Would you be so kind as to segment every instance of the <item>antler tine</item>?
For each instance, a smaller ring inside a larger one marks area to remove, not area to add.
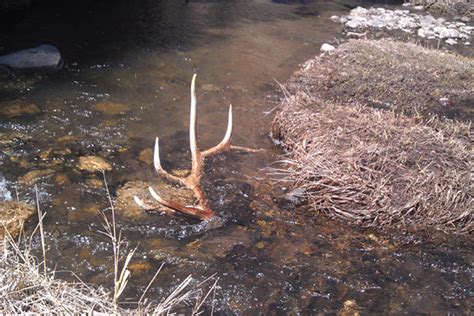
[[[163,175],[169,179],[176,182],[181,183],[184,181],[180,178],[171,174],[164,170],[161,164],[160,156],[159,151],[159,139],[157,136],[155,140],[154,153],[154,157],[153,161],[156,172]]]
[[[159,173],[164,171],[163,167],[162,169],[159,153],[159,137],[156,137],[155,141],[154,152],[154,158],[153,163],[154,161],[154,166],[155,170]]]
[[[149,187],[149,191],[153,198],[163,205],[175,211],[178,211],[201,220],[207,220],[212,219],[213,215],[212,211],[208,210],[198,207],[185,206],[179,203],[170,201],[164,199],[151,187]]]
[[[141,208],[146,209],[148,208],[146,204],[137,196],[133,196],[134,200]]]
[[[203,156],[207,156],[219,153],[227,149],[231,146],[231,142],[233,126],[233,124],[232,105],[230,105],[229,108],[227,129],[224,137],[221,142],[217,145],[203,152]]]
[[[145,210],[151,211],[156,210],[156,206],[155,205],[151,205],[143,201],[137,196],[133,196],[133,198],[136,204],[140,207]],[[172,209],[168,212],[174,213],[176,211]]]
[[[190,117],[190,125],[189,129],[190,147],[192,158],[192,168],[194,171],[198,163],[199,156],[196,137],[196,102],[197,104],[196,97],[195,86],[196,74],[194,74],[192,79],[191,86],[191,94]]]

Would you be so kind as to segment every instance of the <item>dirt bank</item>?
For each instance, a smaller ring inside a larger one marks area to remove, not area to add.
[[[407,116],[398,112],[415,113],[444,112],[439,98],[448,98],[448,103],[454,100],[472,100],[473,74],[472,61],[407,44],[384,41],[352,41],[340,46],[334,54],[321,56],[307,62],[286,85],[288,92],[273,123],[273,134],[289,152],[281,171],[294,186],[304,189],[315,210],[365,226],[409,228],[434,228],[455,233],[471,233],[473,228],[471,173],[473,167],[472,140],[469,123],[442,121],[436,118],[422,120],[419,115]],[[378,104],[381,108],[367,107]],[[465,108],[456,105],[458,111]]]

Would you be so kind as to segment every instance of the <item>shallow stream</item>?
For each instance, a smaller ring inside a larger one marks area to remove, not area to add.
[[[0,152],[0,199],[14,199],[17,190],[21,200],[34,201],[34,182],[38,185],[41,208],[45,211],[49,266],[56,269],[59,276],[72,281],[73,275],[62,270],[73,271],[86,282],[112,286],[111,243],[101,233],[102,221],[97,212],[109,206],[101,175],[78,170],[79,157],[92,155],[104,157],[114,168],[105,175],[114,198],[121,187],[132,181],[160,181],[153,171],[149,154],[155,137],[160,135],[162,162],[167,170],[190,169],[188,142],[189,86],[193,73],[197,73],[198,123],[199,147],[206,149],[219,142],[224,135],[228,105],[234,106],[234,145],[263,149],[253,154],[228,152],[207,161],[204,185],[214,209],[224,222],[222,227],[204,231],[198,222],[181,217],[172,218],[158,214],[118,212],[118,224],[131,248],[137,247],[129,289],[123,296],[135,302],[163,261],[165,266],[149,292],[152,301],[166,294],[190,273],[198,281],[215,274],[220,279],[216,299],[216,312],[232,314],[298,314],[337,313],[350,305],[364,313],[400,314],[404,313],[467,314],[470,309],[469,297],[472,293],[472,244],[470,238],[454,238],[429,232],[414,235],[353,228],[327,219],[304,205],[296,192],[291,193],[283,184],[271,180],[268,171],[283,153],[270,140],[271,111],[280,99],[277,82],[283,82],[307,59],[318,53],[322,43],[336,40],[340,25],[329,20],[329,16],[346,14],[356,1],[270,1],[266,0],[204,1],[93,1],[62,8],[57,5],[32,8],[30,15],[4,34],[0,50],[29,47],[45,43],[55,44],[63,54],[65,68],[58,73],[47,75],[25,75],[1,79],[0,101],[36,103],[40,111],[12,119],[0,116],[0,134],[5,135]]]

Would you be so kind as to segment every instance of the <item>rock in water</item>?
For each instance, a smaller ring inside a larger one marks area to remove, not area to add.
[[[62,61],[61,56],[57,48],[51,45],[40,45],[40,46],[33,48],[23,50],[3,56],[0,56],[0,65],[15,70],[59,70],[62,66]]]
[[[3,115],[9,118],[16,118],[28,116],[33,116],[37,115],[41,113],[41,111],[37,105],[33,103],[29,103],[22,100],[16,100],[12,101],[8,101],[0,102],[0,115]]]
[[[99,171],[108,171],[112,170],[112,168],[111,164],[101,157],[97,156],[81,156],[83,157],[79,157],[79,168],[80,170],[93,173]]]

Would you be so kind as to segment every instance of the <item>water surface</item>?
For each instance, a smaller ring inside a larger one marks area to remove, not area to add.
[[[131,247],[138,246],[129,289],[124,295],[132,301],[137,299],[161,263],[166,265],[150,292],[150,299],[158,299],[189,274],[200,280],[214,274],[221,278],[216,298],[217,312],[232,314],[295,314],[338,313],[347,301],[353,300],[363,313],[468,313],[468,298],[471,292],[472,245],[467,238],[451,238],[430,232],[414,235],[353,228],[327,219],[287,194],[289,189],[268,177],[268,170],[282,153],[269,139],[271,112],[280,98],[277,82],[284,82],[301,63],[317,54],[322,43],[336,40],[340,26],[327,18],[346,13],[355,1],[282,1],[247,0],[243,1],[135,1],[100,1],[61,8],[57,6],[32,8],[30,15],[4,36],[3,50],[28,47],[44,43],[54,43],[64,55],[65,69],[53,75],[27,75],[2,79],[1,101],[21,100],[39,105],[40,114],[12,119],[0,117],[0,132],[17,134],[17,140],[4,145],[1,152],[0,198],[15,199],[16,181],[32,170],[51,170],[38,182],[42,209],[47,212],[45,226],[51,268],[75,271],[84,281],[111,286],[111,243],[98,231],[103,228],[97,211],[107,209],[108,203],[100,174],[87,174],[78,170],[78,156],[99,155],[114,165],[107,177],[113,198],[124,184],[136,180],[159,181],[146,159],[140,159],[140,153],[152,147],[155,136],[160,136],[163,163],[166,170],[190,168],[188,141],[189,82],[193,74],[197,73],[199,147],[205,149],[219,142],[224,133],[228,104],[234,105],[234,145],[265,149],[255,154],[226,153],[208,161],[204,184],[217,214],[224,219],[224,226],[204,232],[196,221],[144,213],[135,218],[118,215],[119,225]],[[31,183],[18,183],[19,199],[33,201],[34,195]],[[119,113],[98,111],[96,105],[102,101],[122,104]],[[59,276],[72,280],[71,274],[60,272]]]

